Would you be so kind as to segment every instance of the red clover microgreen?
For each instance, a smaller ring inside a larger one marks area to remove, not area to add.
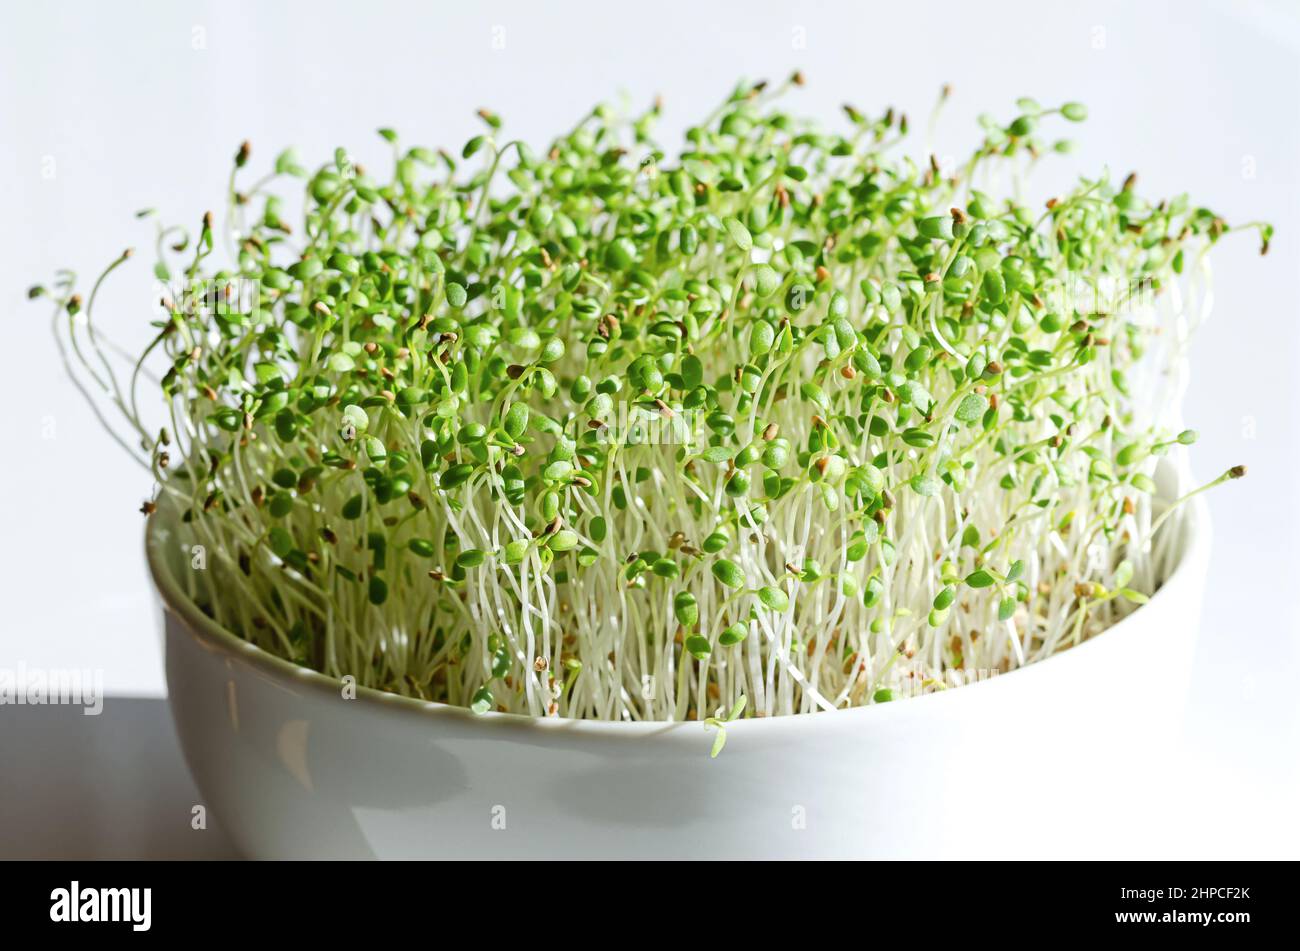
[[[847,127],[825,132],[773,106],[779,87],[741,85],[671,158],[652,140],[660,106],[626,119],[601,105],[542,153],[499,139],[501,119],[482,110],[486,130],[452,153],[404,147],[391,129],[392,175],[377,178],[342,151],[312,172],[286,151],[263,178],[242,184],[251,149],[238,149],[221,236],[209,214],[196,231],[158,225],[156,277],[171,286],[154,340],[125,377],[92,314],[105,271],[84,303],[65,271],[50,292],[63,353],[78,382],[120,409],[149,468],[187,543],[206,545],[209,569],[184,579],[196,602],[234,633],[289,660],[391,692],[487,710],[618,720],[701,720],[716,729],[715,756],[731,719],[850,707],[951,685],[953,672],[998,671],[1031,662],[1103,629],[1158,587],[1171,556],[1156,531],[1175,509],[1153,494],[1157,457],[1194,441],[1195,432],[1168,433],[1136,389],[1179,334],[1160,334],[1198,294],[1206,250],[1232,228],[1185,197],[1154,201],[1102,175],[1035,207],[996,194],[1063,143],[1040,137],[1053,122],[1084,120],[1079,103],[1047,109],[1025,99],[1009,123],[986,119],[979,148],[955,173],[896,153],[907,117],[846,107]],[[161,358],[166,429],[145,425],[136,391]],[[275,188],[299,178],[305,211],[291,216],[289,191]],[[222,237],[230,260],[212,263]]]

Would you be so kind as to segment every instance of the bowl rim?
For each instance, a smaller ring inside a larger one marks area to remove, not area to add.
[[[1190,585],[1195,585],[1196,564],[1207,561],[1212,531],[1208,506],[1203,495],[1187,500],[1185,517],[1181,521],[1182,542],[1179,560],[1147,603],[1088,640],[1023,667],[954,688],[907,698],[897,703],[863,705],[832,711],[748,718],[726,724],[729,731],[812,729],[814,723],[838,723],[870,717],[886,719],[904,715],[919,703],[933,705],[953,701],[953,697],[985,696],[989,691],[1005,689],[1009,677],[1014,685],[1035,670],[1055,671],[1065,658],[1080,651],[1114,650],[1118,635],[1135,627],[1135,617],[1150,623]],[[148,518],[145,529],[145,552],[147,564],[165,613],[171,612],[207,650],[221,654],[226,661],[246,664],[286,686],[303,687],[337,698],[346,686],[342,680],[286,660],[236,636],[203,613],[178,584],[163,561],[164,533],[172,529],[161,507]],[[663,732],[704,725],[704,720],[666,721],[614,721],[561,717],[535,717],[527,714],[492,711],[477,715],[467,708],[438,701],[427,701],[356,684],[354,699],[365,707],[423,715],[439,722],[449,718],[528,730],[557,730],[604,737]]]

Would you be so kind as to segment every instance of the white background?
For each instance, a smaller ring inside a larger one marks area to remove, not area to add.
[[[1300,350],[1295,286],[1300,252],[1300,3],[679,3],[369,3],[8,3],[0,14],[0,419],[0,666],[102,668],[110,692],[160,696],[164,689],[155,605],[143,565],[139,505],[150,491],[146,478],[104,435],[63,375],[49,331],[48,308],[25,301],[25,287],[66,265],[90,279],[127,245],[142,253],[106,290],[97,320],[132,349],[148,335],[152,230],[131,216],[145,206],[193,227],[207,207],[220,209],[231,158],[241,139],[252,140],[254,175],[291,143],[314,165],[344,144],[364,164],[387,154],[374,129],[394,125],[408,142],[455,148],[481,129],[473,109],[489,105],[506,119],[507,131],[539,147],[601,99],[640,104],[661,93],[667,106],[660,139],[670,147],[741,78],[782,78],[798,66],[809,79],[788,106],[833,124],[844,101],[873,112],[891,104],[914,115],[921,150],[925,117],[942,82],[955,88],[936,141],[936,152],[960,154],[974,144],[977,112],[1012,117],[1016,97],[1084,101],[1092,111],[1074,155],[1046,163],[1040,194],[1075,174],[1138,169],[1147,194],[1189,193],[1233,222],[1267,217],[1279,228],[1272,253],[1261,259],[1251,235],[1226,239],[1214,255],[1217,308],[1196,344],[1186,419],[1202,433],[1191,460],[1205,478],[1243,462],[1251,476],[1214,492],[1215,548],[1186,737],[1145,737],[1178,746],[1184,767],[1170,779],[1166,814],[1130,817],[1141,854],[1212,856],[1300,855],[1294,804],[1300,799],[1300,650],[1297,646],[1297,399],[1293,376]]]

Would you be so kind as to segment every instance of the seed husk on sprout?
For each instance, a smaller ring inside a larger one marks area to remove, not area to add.
[[[501,117],[481,109],[485,130],[456,151],[403,146],[391,129],[392,176],[373,177],[343,150],[312,172],[289,150],[252,183],[253,147],[237,148],[221,236],[209,212],[196,231],[156,225],[157,277],[173,282],[154,340],[122,381],[94,306],[107,269],[84,302],[66,271],[47,292],[66,365],[86,393],[114,405],[131,432],[117,437],[154,475],[159,495],[189,543],[206,545],[209,569],[181,577],[199,606],[236,635],[289,660],[372,687],[485,711],[616,720],[703,720],[716,731],[715,756],[730,720],[882,703],[1032,662],[1103,630],[1155,591],[1178,552],[1164,524],[1182,510],[1154,497],[1156,461],[1195,442],[1194,430],[1168,431],[1134,389],[1183,355],[1164,347],[1187,299],[1204,306],[1205,251],[1235,228],[1181,196],[1156,203],[1140,195],[1136,179],[1083,178],[1072,190],[1024,204],[994,187],[1065,143],[1044,138],[1055,122],[1086,119],[1081,103],[1045,108],[1025,99],[1009,122],[983,117],[980,146],[954,174],[898,153],[907,118],[845,106],[846,129],[826,132],[776,106],[777,95],[804,82],[798,73],[782,85],[741,84],[672,157],[653,140],[659,105],[627,118],[602,105],[540,153],[503,137]],[[166,429],[146,424],[136,393],[158,363]],[[1149,296],[1103,300],[1112,281]],[[290,191],[303,191],[302,220],[290,223]],[[1249,224],[1267,250],[1272,227]]]

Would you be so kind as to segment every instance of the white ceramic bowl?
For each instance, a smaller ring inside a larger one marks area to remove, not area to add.
[[[341,683],[262,652],[218,627],[186,598],[167,569],[179,543],[156,518],[148,534],[149,561],[165,607],[166,669],[171,709],[186,758],[206,802],[247,857],[670,858],[1084,856],[1115,853],[1110,844],[1131,791],[1141,788],[1167,733],[1181,718],[1208,559],[1208,512],[1198,500],[1181,527],[1183,558],[1150,602],[1103,634],[1051,659],[990,680],[931,695],[851,710],[736,722],[721,756],[710,760],[711,736],[699,722],[664,724],[547,720],[459,709],[362,689],[345,700]]]

